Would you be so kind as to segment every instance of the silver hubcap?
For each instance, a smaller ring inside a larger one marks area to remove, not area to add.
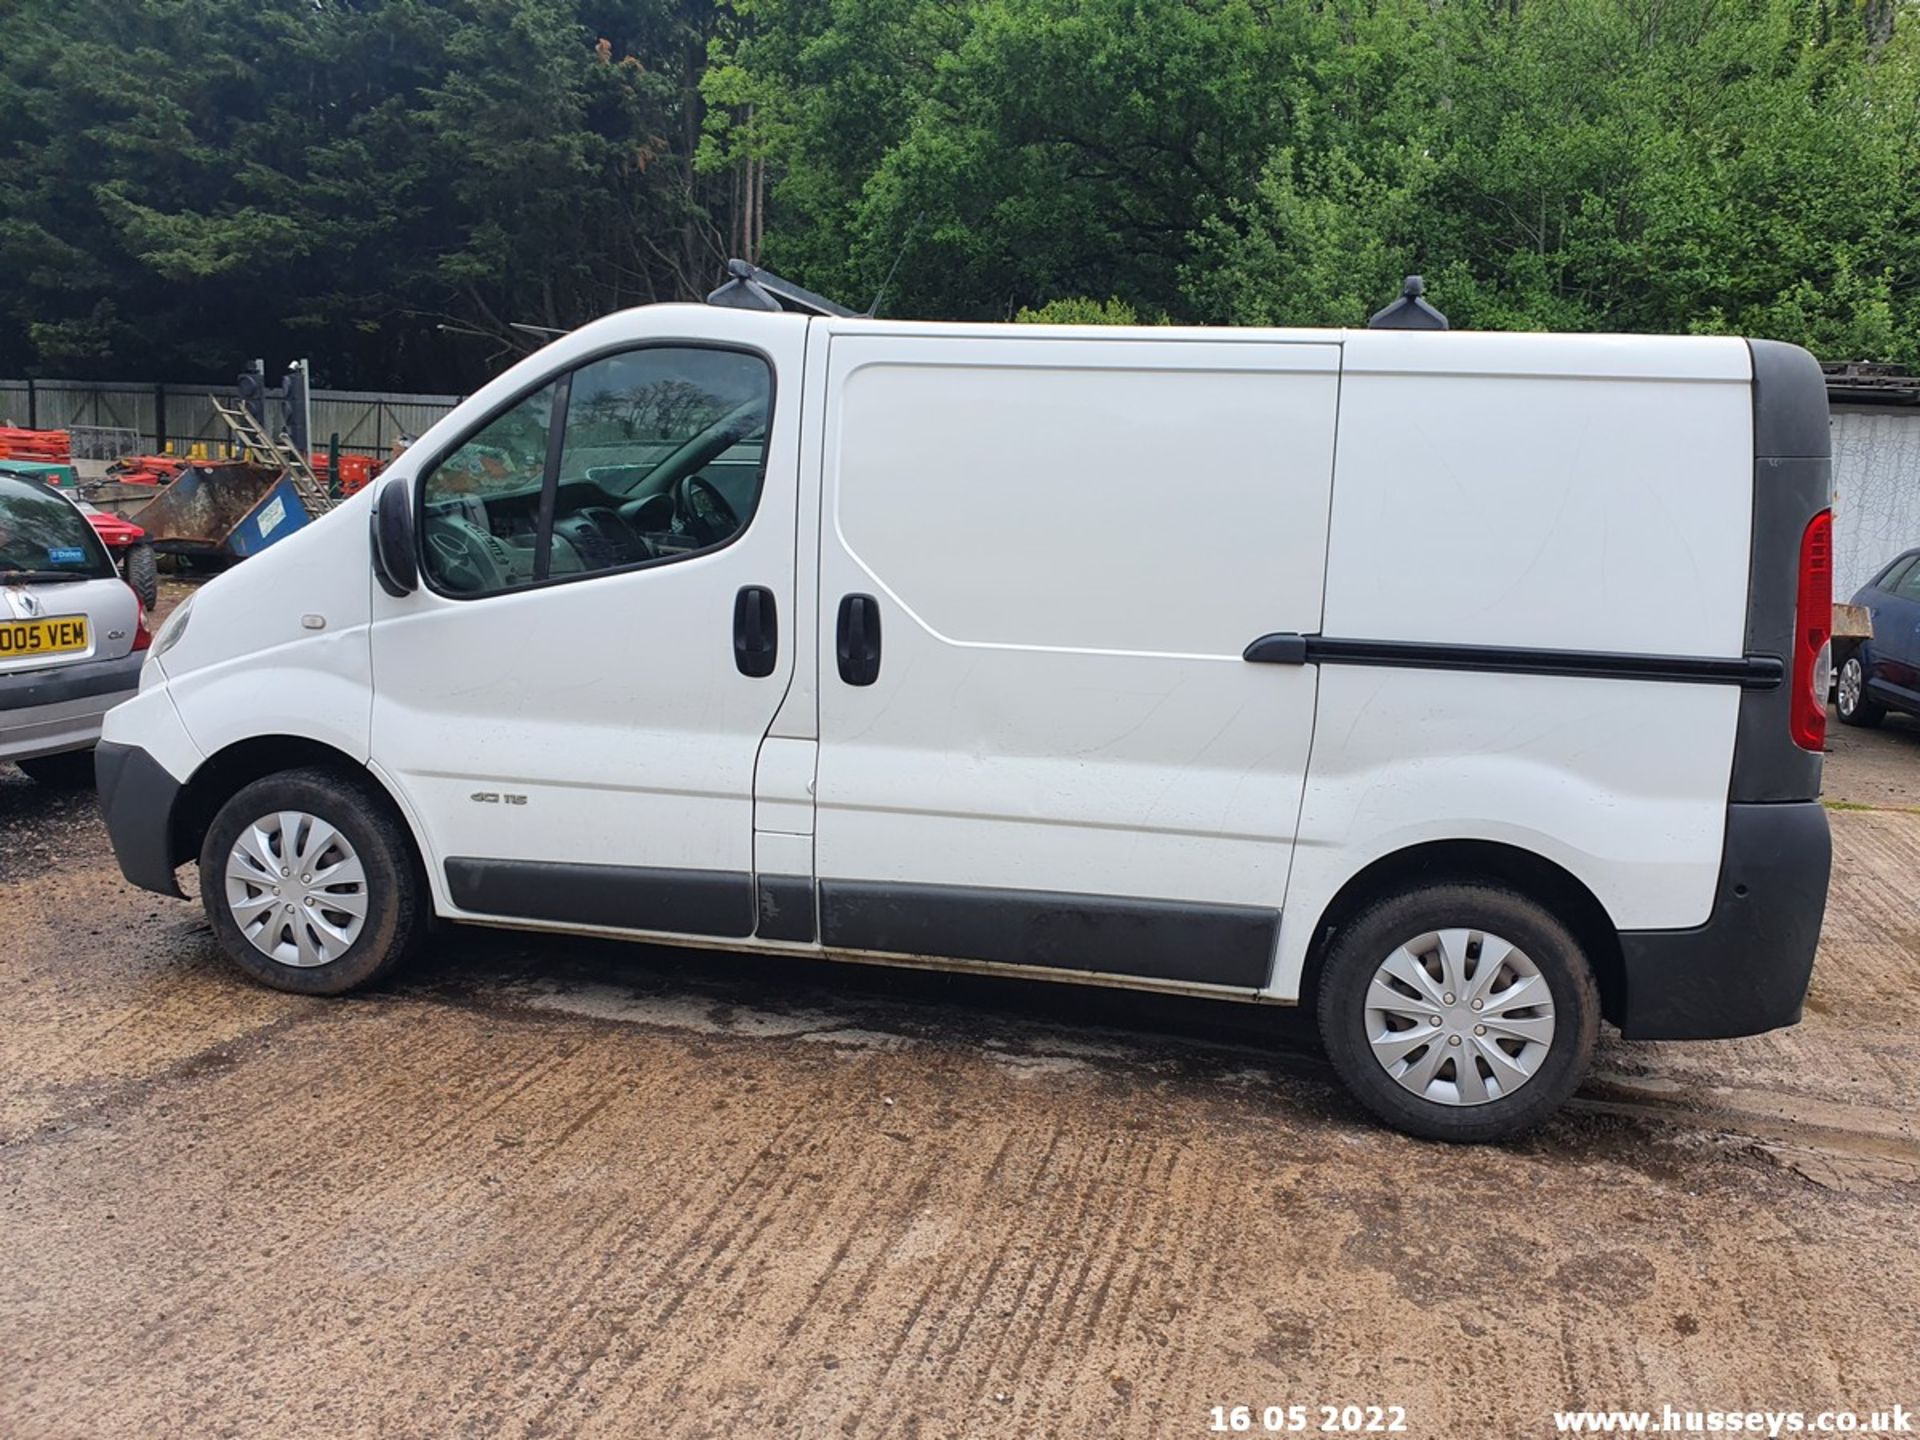
[[[1537,966],[1512,943],[1483,930],[1451,929],[1418,936],[1392,952],[1378,968],[1368,990],[1364,1015],[1366,1033],[1377,1061],[1403,1088],[1428,1101],[1457,1106],[1484,1104],[1511,1095],[1537,1073],[1552,1044],[1555,1024],[1551,993]]]
[[[258,951],[277,962],[298,967],[316,967],[338,959],[358,938],[367,918],[368,900],[365,871],[350,842],[328,822],[304,812],[285,811],[262,817],[243,830],[229,854],[224,889],[229,911],[239,930]]]
[[[1862,667],[1857,657],[1850,657],[1843,665],[1837,687],[1838,708],[1844,713],[1851,714],[1855,710],[1862,695],[1864,680]]]

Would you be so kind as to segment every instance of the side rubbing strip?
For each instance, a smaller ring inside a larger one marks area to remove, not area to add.
[[[1247,646],[1242,658],[1253,663],[1342,665],[1734,685],[1747,690],[1769,690],[1781,685],[1785,668],[1778,656],[1704,657],[1409,642],[1276,633],[1260,637]]]
[[[746,937],[754,933],[755,905],[752,878],[745,873],[465,858],[455,857],[444,862],[450,896],[461,909],[484,915],[691,935]]]
[[[756,935],[762,939],[811,943],[817,936],[813,882],[810,877],[762,875],[757,878],[758,924]]]
[[[823,942],[830,948],[945,957],[1251,988],[1267,983],[1280,912],[1267,908],[1067,893],[823,879],[819,886]]]

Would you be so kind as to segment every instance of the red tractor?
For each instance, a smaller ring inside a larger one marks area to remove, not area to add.
[[[99,537],[108,548],[129,586],[134,590],[144,610],[151,612],[157,600],[158,575],[156,553],[143,527],[100,510],[77,495],[69,495],[75,504],[84,512]]]
[[[78,494],[76,470],[69,460],[29,460],[7,453],[9,447],[17,451],[23,448],[19,437],[58,436],[59,444],[40,447],[52,451],[64,448],[67,433],[11,430],[0,426],[0,471],[57,487],[82,510],[112,554],[118,568],[145,608],[151,610],[157,597],[157,556],[142,527],[98,509]]]

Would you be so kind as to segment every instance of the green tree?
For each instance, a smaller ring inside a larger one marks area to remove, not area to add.
[[[730,176],[696,174],[693,161],[704,115],[699,73],[726,12],[710,0],[26,0],[0,17],[0,372],[226,377],[247,357],[311,353],[323,381],[447,390],[478,382],[499,360],[538,344],[510,322],[567,327],[628,303],[696,297],[715,283],[726,254]]]
[[[764,121],[763,143],[780,163],[768,256],[830,291],[864,298],[901,258],[894,303],[904,311],[996,319],[1061,294],[1119,293],[1151,309],[1184,310],[1179,268],[1206,221],[1250,186],[1263,154],[1288,132],[1291,101],[1320,21],[1305,7],[1272,7],[1244,0],[1149,5],[1133,0],[982,0],[954,5],[940,0],[752,0],[756,30],[709,73],[709,93],[754,97]]]
[[[1037,308],[1021,308],[1014,317],[1015,323],[1134,326],[1142,322],[1133,305],[1111,297],[1104,301],[1078,297],[1055,300]]]
[[[1920,360],[1920,259],[1913,222],[1920,136],[1913,37],[1904,32],[1875,48],[1861,27],[1828,25],[1789,0],[1661,0],[1541,0],[1518,7],[1446,6],[1407,27],[1421,60],[1373,100],[1373,114],[1394,117],[1386,135],[1352,126],[1323,150],[1279,150],[1267,162],[1255,197],[1209,228],[1186,271],[1190,293],[1209,316],[1239,322],[1360,323],[1403,272],[1420,271],[1455,324],[1482,327],[1751,333],[1800,341],[1826,356]]]
[[[456,390],[539,342],[513,322],[566,327],[626,304],[701,296],[737,253],[858,306],[886,287],[886,313],[999,319],[1109,296],[1101,311],[1220,323],[1358,324],[1416,270],[1460,326],[1749,332],[1802,341],[1827,356],[1920,362],[1920,52],[1911,11],[1877,0],[1133,0],[19,0],[0,11],[0,372],[224,379],[246,358],[311,354],[323,382]]]

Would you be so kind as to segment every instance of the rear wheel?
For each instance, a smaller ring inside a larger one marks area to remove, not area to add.
[[[1866,673],[1864,663],[1857,651],[1845,658],[1836,682],[1835,693],[1836,712],[1843,723],[1863,727],[1877,726],[1883,721],[1887,713],[1884,707],[1872,699],[1866,692]]]
[[[36,783],[52,788],[70,789],[91,786],[94,782],[94,758],[92,748],[17,760],[15,764]]]
[[[123,563],[124,578],[134,591],[144,609],[150,611],[156,606],[158,591],[158,566],[156,554],[151,544],[137,542],[127,550]]]
[[[228,956],[248,974],[274,988],[302,994],[340,994],[374,980],[415,950],[426,930],[430,913],[410,842],[386,798],[366,782],[319,768],[270,775],[242,789],[220,809],[209,829],[200,856],[201,897],[210,922]]]
[[[1394,1128],[1422,1138],[1461,1142],[1506,1140],[1545,1120],[1574,1092],[1589,1064],[1600,1015],[1597,989],[1587,958],[1566,928],[1546,910],[1518,893],[1492,885],[1448,883],[1402,892],[1372,904],[1336,935],[1321,972],[1318,1012],[1323,1042],[1338,1074],[1365,1107]]]

